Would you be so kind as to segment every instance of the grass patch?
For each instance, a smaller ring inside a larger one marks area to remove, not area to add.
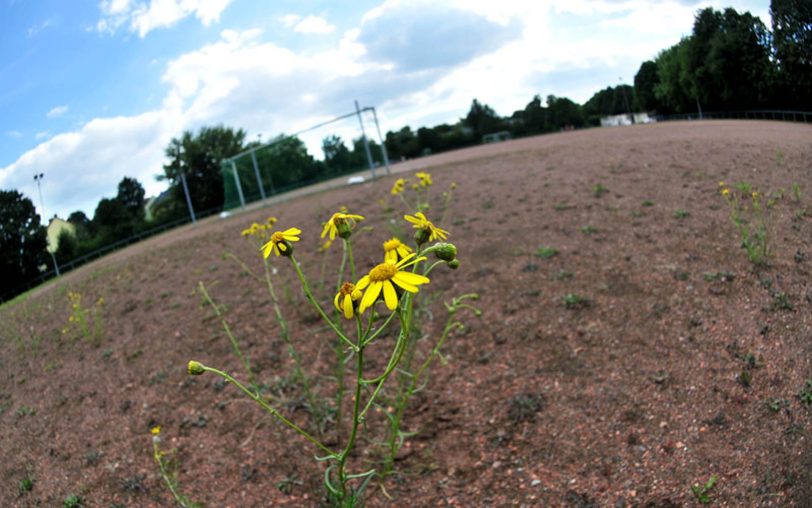
[[[538,248],[535,254],[538,257],[542,259],[549,259],[558,255],[559,251],[555,248],[546,246],[543,246]]]

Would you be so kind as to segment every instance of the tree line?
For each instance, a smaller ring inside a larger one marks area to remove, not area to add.
[[[772,31],[756,16],[730,8],[718,11],[710,7],[697,12],[691,34],[650,60],[642,63],[631,85],[623,84],[598,91],[582,105],[565,97],[535,95],[524,108],[500,117],[491,107],[474,98],[466,115],[453,124],[446,123],[413,131],[409,126],[386,133],[384,143],[391,159],[411,158],[481,144],[485,135],[505,131],[512,138],[596,125],[603,116],[642,111],[660,115],[706,111],[762,109],[772,108],[812,111],[812,2],[805,0],[771,0]],[[75,235],[62,234],[55,257],[62,264],[109,244],[189,216],[181,176],[185,178],[193,209],[204,214],[222,209],[225,197],[222,161],[253,148],[263,189],[272,193],[309,182],[338,176],[367,167],[366,152],[362,138],[352,139],[349,145],[336,135],[323,138],[321,160],[308,153],[305,143],[295,137],[278,136],[268,147],[257,141],[248,142],[244,130],[218,125],[185,132],[165,148],[166,161],[158,178],[167,182],[169,188],[145,214],[145,188],[134,178],[126,177],[119,183],[116,197],[100,199],[92,218],[77,210],[66,219],[75,227]],[[30,200],[17,191],[0,191],[0,279],[4,280],[1,294],[40,275],[40,267],[50,265],[45,248],[45,227]],[[260,191],[255,178],[240,178],[248,200],[259,198]],[[254,175],[250,156],[238,160],[240,175]],[[382,164],[379,145],[368,139],[375,164]]]

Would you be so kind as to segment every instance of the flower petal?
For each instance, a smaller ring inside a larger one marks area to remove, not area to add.
[[[396,279],[410,285],[417,285],[426,284],[430,282],[429,278],[425,276],[409,272],[399,271],[393,276],[393,280]]]
[[[369,284],[370,280],[369,275],[364,275],[358,282],[355,286],[357,290],[363,290]]]
[[[353,315],[353,309],[352,300],[350,295],[345,295],[343,305],[343,309],[344,315],[346,319],[352,319]]]
[[[382,287],[382,283],[377,281],[372,283],[366,291],[363,297],[360,305],[359,310],[362,313],[368,308],[372,306],[375,302],[380,294]]]
[[[390,311],[394,311],[397,307],[398,301],[396,293],[394,287],[390,281],[387,280],[382,282],[383,288],[384,299],[387,307]]]
[[[339,302],[339,298],[343,295],[340,293],[341,292],[337,293],[334,299],[334,307],[337,309],[335,310],[341,311],[341,308]]]

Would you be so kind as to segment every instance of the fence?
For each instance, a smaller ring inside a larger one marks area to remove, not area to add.
[[[691,120],[720,119],[766,120],[788,121],[804,123],[812,123],[812,112],[773,110],[748,110],[746,111],[721,111],[703,112],[669,115],[661,115],[653,117],[658,121]]]

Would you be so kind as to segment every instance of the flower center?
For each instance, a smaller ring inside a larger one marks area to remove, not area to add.
[[[353,291],[355,291],[355,285],[349,282],[344,282],[341,287],[339,292],[343,295],[352,295]]]
[[[284,236],[282,232],[274,232],[271,236],[271,241],[275,243],[279,243],[284,241]]]
[[[391,279],[397,272],[398,270],[395,264],[391,263],[383,263],[378,265],[371,270],[369,274],[370,280],[374,282],[380,282]]]
[[[388,252],[396,249],[401,246],[401,242],[398,239],[394,238],[384,242],[383,246],[385,251]]]

